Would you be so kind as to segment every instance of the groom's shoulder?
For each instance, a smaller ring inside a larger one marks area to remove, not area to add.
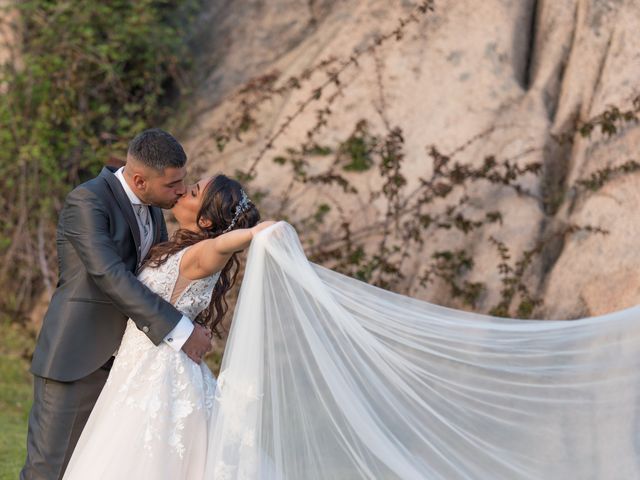
[[[110,191],[106,176],[109,175],[113,176],[115,179],[115,176],[111,170],[104,167],[100,173],[94,177],[76,186],[70,193],[72,193],[76,191],[85,190],[98,194],[107,193]]]
[[[78,185],[71,190],[67,195],[67,199],[76,198],[80,198],[88,200],[94,199],[98,200],[98,199],[102,200],[111,193],[108,185],[104,178],[104,171],[101,174]]]

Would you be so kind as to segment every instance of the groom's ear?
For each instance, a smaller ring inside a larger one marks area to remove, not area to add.
[[[128,156],[127,161],[125,168],[126,175],[131,178],[131,182],[135,188],[139,192],[143,192],[147,189],[148,183],[147,179],[149,175],[148,174],[147,169],[136,160],[132,157]]]
[[[145,191],[147,186],[147,181],[144,175],[140,172],[135,172],[133,175],[133,182],[138,191]]]
[[[139,196],[142,193],[146,191],[148,185],[147,178],[145,174],[144,169],[129,157],[127,157],[127,162],[124,168],[124,174],[127,179],[127,181],[132,188],[134,193]]]

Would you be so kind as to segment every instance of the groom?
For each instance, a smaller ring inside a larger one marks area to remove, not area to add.
[[[125,165],[120,170],[105,166],[97,177],[79,186],[69,193],[59,219],[56,238],[59,264],[59,280],[43,322],[34,353],[31,371],[34,375],[34,402],[29,418],[26,462],[20,474],[20,480],[44,479],[56,480],[61,478],[81,432],[104,384],[129,318],[157,345],[164,341],[177,351],[181,349],[197,364],[211,347],[210,332],[205,328],[194,324],[171,305],[138,281],[135,275],[150,248],[155,244],[167,240],[167,231],[161,210],[171,208],[185,192],[186,154],[176,139],[159,128],[141,132],[130,144]]]

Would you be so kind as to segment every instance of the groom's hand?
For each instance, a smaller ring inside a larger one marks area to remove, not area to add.
[[[211,338],[211,332],[208,328],[196,323],[190,336],[181,348],[186,353],[188,357],[196,363],[200,364],[204,355],[212,349]]]

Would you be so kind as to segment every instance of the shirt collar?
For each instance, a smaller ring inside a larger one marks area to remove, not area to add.
[[[114,174],[118,179],[121,183],[126,194],[129,199],[131,204],[136,205],[145,205],[135,194],[131,189],[126,180],[123,173],[124,167],[120,167]]]

